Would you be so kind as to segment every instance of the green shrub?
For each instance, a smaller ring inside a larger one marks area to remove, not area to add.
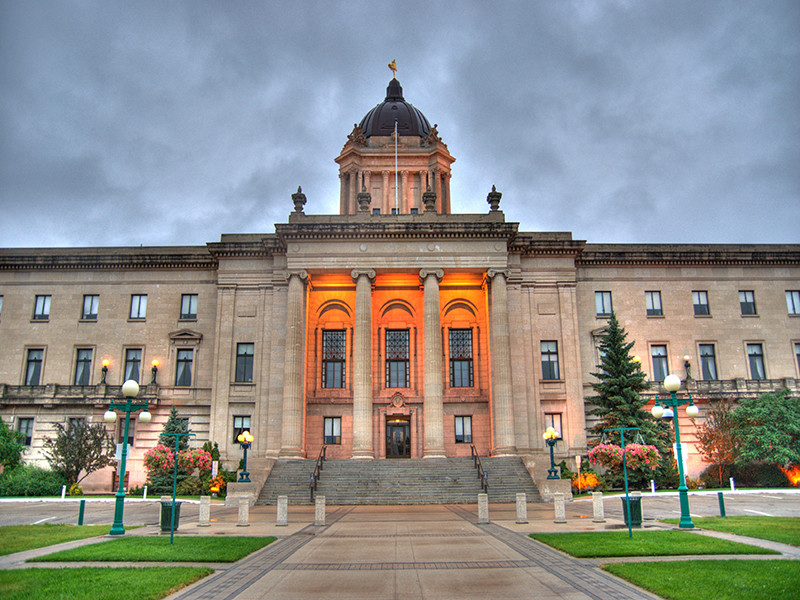
[[[65,479],[59,473],[31,465],[22,465],[14,469],[3,473],[0,477],[0,496],[60,496],[62,486],[66,484]]]
[[[722,470],[723,481],[719,482],[719,468],[715,465],[709,466],[700,474],[700,479],[708,488],[723,487],[729,487],[729,477],[733,477],[737,487],[764,487],[771,488],[792,487],[787,475],[775,464],[761,462],[752,462],[741,466],[725,465]]]
[[[190,476],[184,479],[177,487],[177,495],[202,495],[208,493],[208,483],[203,481],[198,477]]]
[[[69,487],[68,494],[70,496],[82,496],[83,494],[82,488],[76,483],[74,483]]]

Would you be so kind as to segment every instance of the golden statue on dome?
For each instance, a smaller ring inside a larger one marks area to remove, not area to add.
[[[393,59],[391,63],[388,64],[388,66],[392,72],[393,74],[393,78],[396,78],[396,74],[397,68],[395,59]]]

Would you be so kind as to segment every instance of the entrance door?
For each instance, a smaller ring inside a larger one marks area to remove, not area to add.
[[[386,458],[410,458],[410,423],[406,420],[394,419],[392,420],[387,420],[386,429]]]

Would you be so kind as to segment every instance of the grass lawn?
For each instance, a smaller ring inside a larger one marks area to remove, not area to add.
[[[24,525],[0,527],[0,538],[2,542],[0,546],[0,555],[4,555],[76,540],[108,534],[109,525],[96,525],[84,526],[49,524],[40,524],[38,525]]]
[[[559,533],[546,534],[542,533],[531,534],[530,537],[576,557],[581,558],[636,556],[664,556],[687,555],[728,554],[777,554],[771,551],[757,547],[682,531],[661,530],[657,531],[634,531],[633,538],[628,538],[628,531]]]
[[[800,561],[782,560],[710,560],[706,561],[678,561],[666,563],[655,562],[647,563],[619,563],[603,565],[603,569],[669,600],[705,600],[711,598],[715,600],[800,600],[800,588],[797,584],[800,579]]]
[[[54,553],[33,559],[29,562],[76,561],[189,562],[234,562],[275,541],[276,537],[174,537],[174,545],[170,545],[169,536],[155,537],[136,537],[117,539]]]
[[[774,541],[776,542],[800,546],[800,517],[735,516],[725,518],[719,517],[694,517],[693,522],[696,527],[722,532],[735,534]],[[662,522],[678,524],[679,519],[666,519]]]
[[[0,570],[0,588],[3,600],[29,600],[33,598],[46,598],[50,600],[158,600],[212,573],[211,568],[180,567],[117,568],[83,568],[53,569],[45,568]]]

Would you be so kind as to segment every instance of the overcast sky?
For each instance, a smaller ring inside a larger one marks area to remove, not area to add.
[[[453,212],[486,213],[486,195],[494,184],[503,194],[501,209],[525,231],[566,231],[591,242],[800,243],[800,1],[607,1],[313,2],[147,2],[6,0],[0,3],[0,246],[201,245],[233,232],[270,232],[292,211],[291,194],[301,184],[308,197],[306,214],[338,212],[337,156],[355,122],[384,98],[391,75],[386,63],[396,58],[405,98],[426,115],[456,158],[451,184]]]

